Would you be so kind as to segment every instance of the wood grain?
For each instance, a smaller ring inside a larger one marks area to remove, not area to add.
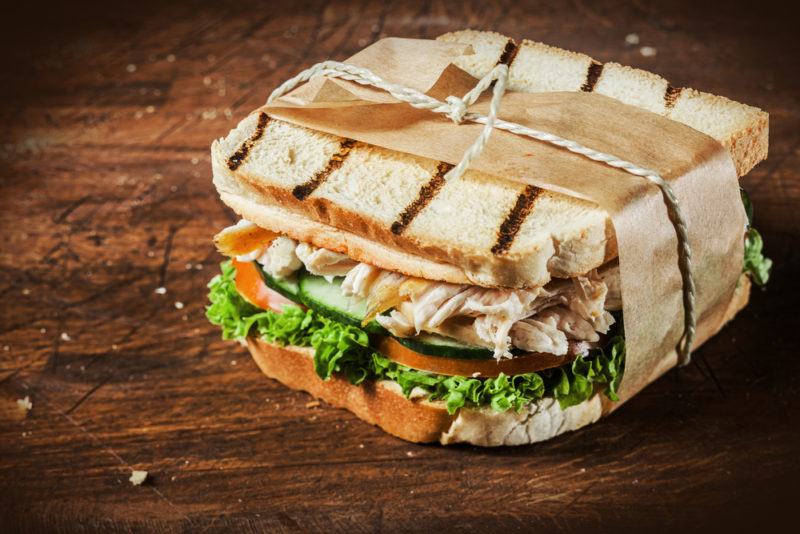
[[[800,368],[797,307],[800,233],[800,123],[796,25],[788,14],[761,2],[759,9],[733,4],[708,8],[683,0],[664,6],[614,1],[537,4],[526,2],[339,2],[218,2],[28,5],[5,19],[0,90],[0,230],[0,525],[1,531],[393,531],[618,528],[762,529],[790,516],[800,469]],[[750,307],[699,352],[694,366],[672,372],[602,423],[538,446],[492,450],[409,445],[328,406],[306,407],[310,397],[267,381],[240,346],[224,342],[204,318],[205,286],[220,261],[210,237],[234,218],[217,199],[210,181],[209,144],[264,101],[271,88],[300,69],[327,58],[342,59],[383,35],[432,37],[464,26],[492,29],[517,38],[530,38],[655,71],[675,82],[762,107],[771,113],[771,157],[742,180],[755,202],[757,224],[777,265],[768,291],[754,293]],[[624,42],[631,31],[659,52],[649,59]],[[126,480],[134,468],[151,473],[145,485],[136,488]],[[15,400],[28,395],[34,404],[30,413],[18,410]]]

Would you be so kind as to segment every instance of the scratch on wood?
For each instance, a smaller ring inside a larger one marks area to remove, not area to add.
[[[71,204],[52,220],[55,223],[60,223],[64,221],[67,217],[88,200],[91,198],[91,195],[87,195],[75,201]]]
[[[174,237],[177,232],[178,228],[174,226],[170,226],[167,237],[161,266],[160,266],[158,287],[164,287],[166,279],[167,271]]]
[[[101,387],[107,383],[109,379],[104,379],[93,387],[74,403],[64,414],[69,415],[72,413],[92,395]]]

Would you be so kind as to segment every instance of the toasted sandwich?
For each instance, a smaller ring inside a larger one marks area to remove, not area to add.
[[[475,171],[448,182],[443,178],[453,165],[401,153],[297,126],[257,111],[212,146],[213,178],[222,200],[242,218],[214,238],[219,251],[230,258],[210,284],[209,320],[222,328],[223,338],[243,341],[264,373],[292,388],[304,390],[399,437],[413,442],[469,443],[486,446],[526,444],[541,441],[596,421],[614,403],[626,362],[616,238],[608,213],[593,203]],[[528,41],[519,43],[493,32],[461,31],[439,36],[440,40],[471,45],[473,52],[457,58],[456,65],[479,79],[500,62],[510,65],[509,90],[528,92],[594,91],[683,123],[716,139],[729,151],[740,177],[767,156],[768,117],[762,110],[687,88],[675,88],[658,75]],[[751,227],[745,236],[745,268],[727,320],[747,303],[751,281],[763,286],[769,274],[769,262],[761,253],[761,238]]]

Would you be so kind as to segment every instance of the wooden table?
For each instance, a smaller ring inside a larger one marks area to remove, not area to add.
[[[538,8],[518,1],[449,3],[382,2],[298,2],[294,5],[140,2],[123,9],[107,5],[22,8],[24,12],[4,19],[12,27],[3,32],[0,228],[0,530],[145,530],[348,531],[529,529],[535,525],[561,529],[659,526],[761,528],[790,516],[800,473],[800,369],[797,274],[800,267],[800,119],[796,24],[773,8],[718,7],[709,11],[688,1],[661,8],[617,2],[566,2]],[[220,261],[210,237],[235,218],[218,200],[210,180],[209,144],[262,102],[275,85],[301,69],[325,58],[343,59],[383,35],[432,37],[462,27],[483,27],[519,38],[527,37],[659,72],[670,80],[762,107],[771,114],[771,157],[741,181],[754,198],[757,222],[776,265],[768,291],[755,291],[749,308],[698,353],[696,365],[672,372],[602,423],[533,447],[490,450],[409,445],[328,406],[306,407],[311,399],[263,377],[242,347],[221,341],[218,330],[204,320],[205,286]],[[658,54],[648,58],[624,40],[634,32]],[[132,469],[148,470],[149,481],[138,487],[127,481]],[[34,407],[27,413],[15,401],[28,396]]]

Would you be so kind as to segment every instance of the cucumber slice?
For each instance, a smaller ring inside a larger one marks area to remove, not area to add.
[[[253,263],[257,268],[261,275],[266,285],[271,289],[279,293],[285,297],[296,302],[300,301],[298,278],[296,274],[290,278],[284,278],[280,279],[272,276],[264,270],[262,265],[255,261]]]
[[[341,288],[342,278],[338,277],[329,283],[324,277],[313,275],[304,271],[299,278],[299,295],[301,300],[305,305],[330,318],[343,323],[360,327],[367,311],[366,300],[343,295]],[[374,320],[362,328],[369,333],[386,335],[387,331]]]
[[[459,359],[494,359],[493,351],[483,347],[464,344],[454,339],[434,334],[423,333],[412,338],[395,338],[404,346],[414,351],[425,355]]]

